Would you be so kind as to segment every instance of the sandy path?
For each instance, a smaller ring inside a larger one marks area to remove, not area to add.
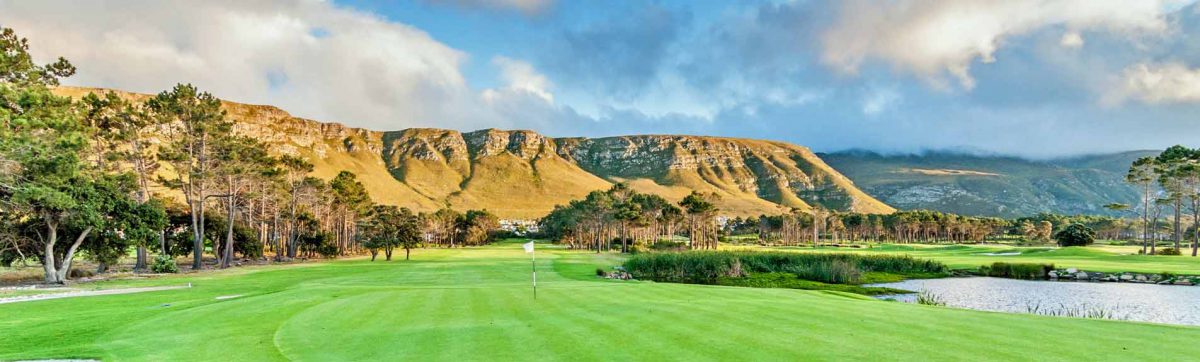
[[[127,294],[157,291],[190,288],[190,284],[183,286],[173,286],[151,287],[115,289],[86,291],[74,291],[59,293],[53,293],[29,295],[0,298],[0,304],[64,298],[93,296]]]

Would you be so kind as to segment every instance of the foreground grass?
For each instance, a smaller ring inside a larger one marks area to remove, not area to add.
[[[1200,329],[1110,321],[992,313],[878,301],[835,292],[611,281],[594,278],[595,267],[619,264],[619,256],[544,249],[539,252],[539,299],[533,299],[529,285],[529,259],[515,242],[485,248],[417,251],[413,261],[371,262],[362,259],[277,267],[264,267],[151,280],[108,282],[99,287],[193,284],[195,288],[135,294],[74,298],[0,305],[0,360],[35,358],[99,358],[107,360],[729,360],[863,359],[908,360],[1060,360],[1065,359],[1182,360],[1195,358],[1194,341],[1200,338]],[[1087,337],[1045,339],[1064,334]],[[220,301],[215,297],[241,295]]]
[[[1059,268],[1077,268],[1090,271],[1107,272],[1126,272],[1157,273],[1168,272],[1177,274],[1200,275],[1200,257],[1181,256],[1137,255],[1139,247],[1113,246],[1098,246],[1065,248],[1039,247],[944,245],[940,246],[912,244],[908,245],[886,244],[869,248],[838,248],[826,247],[814,249],[801,247],[749,247],[753,249],[784,250],[808,252],[836,252],[900,254],[941,261],[953,269],[973,269],[983,265],[990,265],[995,262],[1053,264]]]

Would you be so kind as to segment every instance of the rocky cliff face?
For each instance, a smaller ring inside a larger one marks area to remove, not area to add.
[[[448,204],[459,209],[486,208],[506,218],[534,218],[591,191],[605,189],[615,182],[625,182],[638,191],[658,194],[675,201],[694,190],[717,193],[720,197],[718,204],[725,214],[741,216],[783,212],[790,208],[808,209],[815,204],[838,210],[885,213],[895,210],[860,191],[847,179],[806,148],[780,142],[714,137],[646,135],[603,138],[549,138],[532,131],[488,129],[465,133],[452,130],[415,128],[386,133],[297,118],[275,107],[224,102],[228,116],[236,122],[235,131],[266,142],[275,153],[297,155],[308,159],[315,164],[317,177],[330,178],[343,170],[353,171],[368,188],[375,201],[429,211]],[[61,87],[59,93],[78,97],[96,89]],[[126,97],[144,99],[145,95],[123,93]]]
[[[561,141],[558,153],[576,162],[587,171],[613,181],[623,181],[649,192],[656,191],[650,184],[716,193],[721,196],[727,210],[737,213],[755,214],[764,208],[773,208],[776,212],[788,208],[808,209],[813,205],[839,210],[878,213],[887,213],[895,210],[857,191],[850,181],[825,164],[807,148],[779,142],[730,138],[662,135],[643,135],[592,139],[574,138]]]

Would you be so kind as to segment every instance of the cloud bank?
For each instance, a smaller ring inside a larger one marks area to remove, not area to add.
[[[35,56],[45,61],[62,54],[80,68],[67,83],[153,93],[186,81],[232,101],[276,105],[298,116],[381,130],[428,126],[468,130],[492,127],[532,129],[554,136],[601,136],[654,133],[716,135],[789,141],[823,151],[857,148],[896,152],[951,149],[1045,157],[1200,143],[1195,129],[1200,107],[1200,7],[1190,2],[1154,1],[1067,0],[961,1],[734,2],[644,1],[589,3],[542,0],[434,0],[396,5],[381,3],[370,13],[336,2],[301,0],[170,2],[142,0],[73,2],[59,1],[24,2],[0,0],[0,23],[31,39]]]
[[[501,116],[480,99],[480,94],[471,88],[459,69],[470,55],[439,42],[420,29],[321,1],[210,1],[182,4],[158,1],[98,1],[77,3],[47,2],[0,2],[0,21],[32,40],[34,55],[45,60],[61,54],[79,67],[78,75],[68,80],[68,84],[108,87],[152,93],[167,89],[179,82],[191,83],[218,96],[235,101],[276,105],[296,115],[378,129],[395,129],[417,126],[480,127],[504,124]],[[532,69],[509,58],[498,61],[516,87],[547,99],[545,78],[531,78]]]
[[[976,84],[969,71],[974,62],[991,63],[996,61],[995,55],[1006,39],[1050,27],[1061,27],[1069,31],[1062,41],[1063,45],[1076,46],[1083,44],[1078,31],[1097,30],[1127,33],[1157,33],[1166,30],[1164,3],[1157,1],[1082,0],[1035,1],[1031,0],[995,1],[985,0],[937,1],[904,0],[884,2],[855,0],[844,3],[839,20],[823,34],[823,61],[844,72],[854,74],[868,60],[878,59],[915,74],[938,86],[946,86],[946,76],[954,78],[962,88],[971,89]]]
[[[1151,104],[1190,103],[1200,103],[1200,68],[1190,68],[1182,63],[1175,62],[1162,64],[1148,64],[1144,63],[1133,65],[1124,71],[1121,78],[1123,87],[1115,88],[1116,92],[1113,96],[1115,101],[1132,99]]]

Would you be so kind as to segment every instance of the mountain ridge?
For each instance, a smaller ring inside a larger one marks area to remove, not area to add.
[[[487,209],[505,218],[534,218],[595,190],[606,189],[616,182],[625,182],[636,191],[654,193],[675,202],[694,190],[719,194],[718,205],[727,216],[746,216],[787,212],[793,208],[808,210],[814,203],[830,209],[871,213],[889,213],[896,210],[858,189],[853,182],[805,147],[782,142],[738,138],[679,135],[635,135],[593,138],[583,137],[548,137],[531,130],[503,130],[491,128],[467,132],[433,128],[413,128],[391,131],[379,131],[296,117],[274,106],[221,101],[234,125],[234,131],[264,141],[272,152],[304,157],[314,164],[314,176],[329,179],[342,170],[355,172],[377,202],[409,207],[418,211],[430,211],[447,205],[459,209]],[[112,91],[130,99],[143,100],[151,96],[101,88],[59,87],[57,93],[78,98],[88,93]]]
[[[984,155],[939,151],[924,152],[919,154],[887,154],[861,150],[821,153],[822,158],[856,182],[865,192],[900,209],[928,209],[970,215],[1014,217],[1046,212],[1070,214],[1118,215],[1102,206],[1109,203],[1137,204],[1137,191],[1124,182],[1125,173],[1133,160],[1139,157],[1156,155],[1159,151],[1142,150],[1035,160],[1003,155]],[[914,172],[914,170],[939,171],[935,172]]]

